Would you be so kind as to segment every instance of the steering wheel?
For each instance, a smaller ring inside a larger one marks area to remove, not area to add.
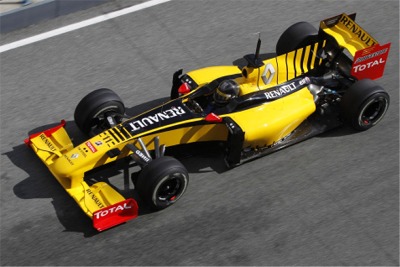
[[[203,109],[198,102],[192,99],[191,99],[187,102],[190,103],[192,106],[194,111],[198,113],[203,113]]]

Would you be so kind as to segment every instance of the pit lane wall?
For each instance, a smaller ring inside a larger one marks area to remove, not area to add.
[[[25,5],[19,5],[15,8],[4,12],[0,14],[0,33],[6,33],[26,27],[40,22],[46,20],[55,18],[64,15],[105,3],[110,0],[43,0],[41,1],[32,1],[32,3]],[[18,4],[18,0],[14,1]]]

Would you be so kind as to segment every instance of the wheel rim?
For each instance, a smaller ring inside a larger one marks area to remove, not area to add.
[[[360,125],[365,126],[370,126],[374,125],[380,121],[383,117],[386,111],[388,106],[388,102],[386,98],[381,96],[370,101],[364,106],[361,112],[359,117],[359,121]]]
[[[104,114],[109,112],[113,112],[118,113],[118,106],[114,105],[116,106],[112,106],[106,107],[100,110],[92,116],[92,119],[99,118],[103,118],[104,120]]]
[[[111,106],[107,106],[101,109],[91,116],[91,120],[88,122],[88,126],[92,129],[96,127],[100,128],[101,129],[106,129],[110,128],[107,124],[107,116],[110,115],[116,119],[117,121],[117,116],[122,116],[122,114],[120,114],[120,109],[117,105],[113,105]]]
[[[181,173],[176,173],[168,175],[164,178],[162,183],[159,186],[157,190],[155,195],[155,199],[159,204],[164,205],[169,205],[177,201],[179,198],[183,193],[186,187],[185,179],[186,179],[185,175]]]

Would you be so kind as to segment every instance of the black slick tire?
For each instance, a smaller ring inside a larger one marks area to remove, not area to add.
[[[153,160],[143,168],[138,177],[135,186],[136,190],[143,200],[153,210],[162,210],[172,205],[178,201],[186,191],[189,181],[189,176],[186,168],[176,159],[168,156],[164,156]]]
[[[283,32],[278,41],[276,47],[276,52],[278,56],[292,51],[312,43],[317,40],[318,31],[310,23],[306,22],[299,22],[294,24],[287,29]]]
[[[364,79],[359,81],[358,81],[348,88],[348,90],[344,95],[341,102],[341,116],[344,122],[355,129],[355,130],[362,131],[369,129],[379,123],[384,116],[389,106],[390,98],[387,92],[380,86],[370,79]]]
[[[107,112],[113,112],[124,116],[125,111],[125,107],[121,99],[115,92],[110,89],[105,88],[101,88],[94,91],[85,96],[79,103],[76,108],[74,114],[74,118],[75,122],[80,130],[85,134],[89,134],[96,121],[96,119],[100,119]]]

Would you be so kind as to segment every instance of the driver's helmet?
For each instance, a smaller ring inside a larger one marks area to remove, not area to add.
[[[215,102],[218,104],[225,104],[231,100],[232,99],[238,97],[239,93],[239,86],[237,82],[233,80],[225,80],[221,82],[219,86],[214,93],[213,97]]]

